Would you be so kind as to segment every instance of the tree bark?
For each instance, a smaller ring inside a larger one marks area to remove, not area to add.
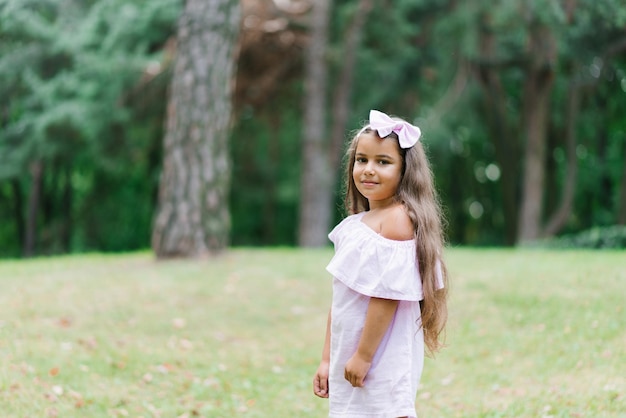
[[[547,127],[548,115],[550,107],[550,97],[553,85],[556,56],[556,44],[553,36],[548,27],[533,21],[530,26],[528,55],[530,62],[526,69],[523,91],[523,129],[525,142],[524,167],[522,182],[522,198],[519,218],[517,238],[518,242],[530,241],[539,238],[541,234],[542,217],[545,171]]]
[[[325,120],[326,98],[328,72],[325,54],[327,43],[330,4],[331,0],[320,0],[315,2],[312,9],[311,38],[306,56],[304,132],[303,136],[299,220],[299,231],[298,238],[300,246],[311,247],[318,247],[327,244],[327,234],[331,216],[332,178],[330,171],[335,168],[329,167],[328,152],[328,137]]]
[[[178,23],[177,38],[177,52],[167,112],[166,134],[164,140],[164,161],[159,193],[159,206],[153,229],[152,246],[158,258],[199,256],[225,249],[228,244],[230,228],[230,218],[228,206],[228,195],[230,180],[230,166],[227,142],[231,120],[233,80],[236,42],[239,29],[239,0],[187,0]]]

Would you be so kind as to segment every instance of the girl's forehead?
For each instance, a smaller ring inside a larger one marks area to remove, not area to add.
[[[356,153],[374,154],[392,154],[400,156],[398,141],[392,137],[380,138],[375,131],[370,132],[365,132],[360,135],[357,140]]]

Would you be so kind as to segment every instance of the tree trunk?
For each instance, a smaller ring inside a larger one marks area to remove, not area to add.
[[[363,33],[363,29],[367,20],[367,16],[373,7],[372,0],[360,0],[358,7],[346,34],[344,38],[346,41],[343,47],[343,65],[333,100],[333,122],[331,130],[331,145],[329,151],[329,161],[333,178],[332,184],[335,184],[342,152],[347,126],[354,75],[354,69],[356,61],[356,55]]]
[[[61,247],[65,253],[69,253],[71,250],[71,240],[73,228],[73,215],[72,210],[73,194],[73,190],[71,182],[72,170],[72,166],[68,162],[63,171],[64,177],[64,182],[61,200],[61,216],[63,220],[61,224],[60,238],[61,242]]]
[[[580,110],[581,92],[581,87],[571,81],[567,103],[565,137],[567,152],[566,172],[561,200],[558,208],[550,218],[542,234],[544,236],[551,236],[559,232],[565,225],[571,214],[574,200],[577,179],[578,163],[578,159],[576,153],[576,124]]]
[[[619,201],[617,207],[618,212],[617,215],[617,223],[621,225],[626,225],[626,146],[626,142],[624,142],[622,150],[623,160],[625,163],[623,163],[622,167],[621,184],[619,190]]]
[[[268,139],[268,154],[267,156],[270,166],[268,170],[268,177],[265,186],[266,196],[263,203],[262,216],[263,221],[262,232],[262,244],[267,245],[275,242],[277,229],[278,187],[279,181],[279,168],[281,156],[280,143],[280,134],[281,118],[279,112],[275,112],[269,116],[271,133]]]
[[[556,44],[549,28],[533,21],[530,28],[528,57],[531,61],[526,69],[523,91],[523,129],[525,141],[524,165],[521,208],[519,216],[517,237],[518,243],[539,238],[541,231],[545,172],[547,123],[550,106],[550,97],[553,84],[556,55]]]
[[[37,219],[40,207],[43,170],[43,163],[40,159],[31,163],[30,167],[31,181],[31,185],[28,202],[28,210],[25,228],[23,251],[23,255],[26,257],[31,257],[35,255],[36,247],[37,225]]]
[[[330,0],[320,0],[315,2],[312,9],[311,38],[305,61],[306,65],[305,86],[305,110],[300,194],[299,245],[309,247],[318,247],[327,244],[327,234],[332,212],[331,207],[333,186],[330,171],[335,168],[329,167],[328,152],[328,135],[325,128],[326,95],[328,72],[325,54],[327,47]]]
[[[228,155],[228,138],[231,119],[231,95],[235,62],[235,50],[239,24],[239,0],[187,0],[178,24],[177,39],[177,53],[169,99],[164,147],[163,173],[160,181],[159,204],[152,235],[152,246],[158,258],[199,256],[224,249],[228,244],[230,228],[230,218],[228,206],[228,195],[230,179],[230,165]]]
[[[19,248],[25,249],[25,244],[26,224],[24,219],[23,202],[22,188],[20,182],[17,178],[11,179],[11,183],[14,199],[14,215],[18,244],[19,242]]]
[[[489,17],[485,16],[483,24],[485,29],[481,31],[480,45],[482,62],[478,67],[478,76],[483,92],[482,96],[485,109],[484,115],[487,121],[487,127],[494,146],[496,160],[501,170],[500,188],[502,196],[505,236],[505,243],[512,246],[516,240],[516,224],[518,213],[518,189],[519,153],[518,136],[512,128],[507,116],[507,96],[496,68],[492,65],[495,55],[495,38],[492,29],[488,27]]]
[[[594,188],[592,219],[602,219],[601,213],[607,209],[612,207],[613,196],[612,189],[612,180],[609,174],[607,164],[609,149],[609,134],[608,120],[610,119],[605,117],[605,122],[595,132],[595,139],[594,143],[597,167],[596,171],[598,182]],[[599,95],[596,109],[606,115],[610,113],[608,101],[604,95]]]

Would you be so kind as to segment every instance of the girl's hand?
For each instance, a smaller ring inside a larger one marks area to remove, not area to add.
[[[329,386],[328,382],[329,370],[329,361],[322,361],[319,366],[315,375],[313,382],[314,394],[319,397],[324,398],[329,398]]]
[[[351,383],[352,387],[364,387],[364,380],[370,368],[372,363],[363,358],[356,352],[346,363],[344,375],[346,380]]]

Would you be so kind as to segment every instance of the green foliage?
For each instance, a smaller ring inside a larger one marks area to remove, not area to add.
[[[578,177],[573,212],[562,232],[569,234],[616,223],[620,199],[623,161],[626,156],[626,122],[622,111],[626,89],[626,61],[619,47],[626,22],[626,10],[618,0],[577,0],[572,16],[560,1],[506,2],[423,0],[402,0],[391,2],[373,2],[358,50],[347,130],[359,127],[372,107],[416,120],[424,134],[423,141],[430,156],[448,220],[448,237],[454,243],[494,245],[507,244],[503,178],[505,173],[520,179],[519,167],[498,167],[494,135],[487,126],[491,116],[484,106],[485,92],[480,88],[478,65],[488,58],[496,65],[505,97],[503,120],[512,127],[508,142],[514,145],[512,153],[520,156],[524,67],[533,59],[526,54],[530,19],[548,25],[556,41],[558,51],[550,115],[546,217],[556,208],[566,174],[566,146],[563,133],[567,122],[566,103],[572,85],[583,85],[582,110],[576,122]],[[166,43],[173,36],[181,0],[0,0],[0,141],[0,256],[21,254],[33,182],[31,166],[40,161],[44,171],[36,228],[38,253],[97,250],[116,251],[147,247],[157,192],[166,97],[172,51]],[[231,201],[232,241],[235,245],[295,245],[299,194],[302,124],[302,55],[306,36],[297,16],[289,27],[294,32],[274,39],[294,41],[283,57],[267,39],[260,43],[263,75],[271,77],[275,69],[289,61],[289,68],[267,99],[238,107],[231,139],[233,166]],[[332,98],[344,62],[346,37],[359,4],[357,0],[334,1],[331,15],[329,61]],[[484,57],[479,40],[483,30],[491,31],[495,45],[493,56]],[[453,95],[457,79],[463,80],[461,93]],[[340,184],[335,191],[339,216]],[[519,180],[511,186],[519,196]]]
[[[299,140],[301,129],[298,108],[293,107],[288,97],[273,102],[276,112],[269,121],[250,108],[242,114],[231,136],[231,153],[233,161],[233,172],[231,189],[230,208],[233,220],[231,233],[233,245],[294,245],[296,241],[296,232],[299,192],[299,163],[300,153]]]
[[[506,98],[504,113],[512,137],[502,139],[512,144],[511,154],[522,155],[522,91],[525,66],[534,58],[527,54],[530,19],[548,25],[555,36],[558,53],[550,121],[549,160],[554,167],[547,190],[546,218],[554,211],[564,183],[566,162],[563,132],[567,121],[566,102],[572,83],[586,83],[582,109],[577,125],[579,175],[573,214],[565,227],[566,232],[615,223],[626,129],[618,107],[622,104],[626,76],[623,59],[602,59],[603,69],[600,78],[592,75],[606,49],[620,39],[624,12],[617,1],[578,1],[572,18],[558,2],[542,1],[532,3],[468,1],[451,3],[439,0],[393,1],[393,8],[384,2],[374,2],[358,50],[346,137],[365,120],[369,109],[375,108],[404,117],[415,117],[424,134],[423,141],[431,158],[438,187],[445,207],[450,242],[480,245],[500,245],[508,243],[506,232],[515,221],[507,222],[503,209],[504,173],[512,175],[515,195],[519,195],[521,167],[500,166],[496,159],[495,138],[488,128],[489,112],[484,105],[484,92],[479,86],[477,64],[490,60],[496,66]],[[298,197],[301,112],[293,111],[293,103],[303,103],[300,90],[285,85],[268,104],[241,111],[232,136],[234,174],[231,204],[233,212],[233,244],[294,243]],[[331,72],[331,99],[345,61],[345,41],[359,3],[355,0],[335,1],[331,15],[329,61]],[[495,46],[493,57],[483,57],[479,37],[484,29],[493,34]],[[285,138],[278,161],[269,156],[268,147],[275,135]],[[274,195],[277,188],[290,191],[277,207]],[[457,76],[464,82],[462,92],[444,97],[454,90]],[[328,125],[335,116],[328,111]]]
[[[154,128],[154,118],[161,123],[167,77],[155,76],[154,68],[162,72],[164,42],[172,36],[180,5],[178,0],[5,0],[0,4],[0,96],[10,98],[0,104],[0,184],[18,180],[18,194],[25,201],[32,189],[27,167],[36,161],[43,163],[45,177],[37,222],[39,252],[54,252],[95,248],[107,251],[146,247],[149,234],[156,186],[154,173],[158,164],[150,152],[161,141],[161,127]],[[0,235],[10,254],[20,248],[20,230],[17,234]],[[61,197],[65,192],[70,200],[67,215],[59,210]],[[155,114],[154,104],[146,105],[144,99],[161,91]],[[0,200],[19,199],[16,194],[0,193]],[[60,242],[60,235],[70,233],[69,244]],[[143,111],[149,106],[153,107],[151,115]],[[66,184],[57,180],[66,175]]]
[[[521,132],[524,128],[522,100],[524,72],[535,57],[527,54],[529,30],[533,21],[547,24],[556,41],[557,54],[552,105],[549,114],[548,166],[555,167],[546,187],[548,200],[544,213],[545,221],[551,215],[562,192],[566,173],[566,165],[564,135],[568,94],[573,87],[582,87],[583,100],[579,117],[575,124],[579,172],[573,213],[568,220],[565,231],[578,231],[597,225],[609,225],[616,222],[623,164],[626,147],[624,120],[615,106],[624,101],[624,61],[608,53],[623,41],[623,9],[617,1],[578,1],[570,16],[560,3],[551,1],[526,3],[468,1],[452,9],[447,16],[433,22],[434,43],[428,45],[440,68],[446,69],[466,65],[470,72],[464,94],[447,114],[442,114],[440,126],[425,125],[435,148],[442,151],[437,153],[435,175],[440,179],[444,201],[450,212],[450,230],[452,242],[471,242],[477,244],[502,244],[507,225],[503,216],[503,175],[508,174],[520,179],[520,166],[498,166],[493,145],[502,140],[512,145],[510,153],[521,156],[524,144]],[[485,96],[492,93],[478,89],[480,64],[495,67],[506,99],[502,104],[504,117],[498,123],[510,126],[509,137],[499,138],[487,129],[492,113],[484,107]],[[419,92],[434,92],[429,97],[430,103],[436,103],[443,92],[453,87],[452,78],[443,71],[437,71],[438,76],[430,86],[423,82],[415,86]],[[486,56],[480,49],[478,33],[485,29],[494,42],[493,55]],[[499,179],[485,178],[485,169],[495,163],[501,175]],[[477,219],[470,211],[472,203],[481,205]],[[453,54],[458,54],[458,66],[449,57]],[[422,107],[427,115],[430,108]],[[450,151],[444,151],[446,142]]]
[[[529,244],[532,247],[557,248],[581,248],[604,249],[626,249],[626,226],[617,225],[606,227],[597,227],[577,233],[571,234],[566,234],[562,236],[548,239]]]

